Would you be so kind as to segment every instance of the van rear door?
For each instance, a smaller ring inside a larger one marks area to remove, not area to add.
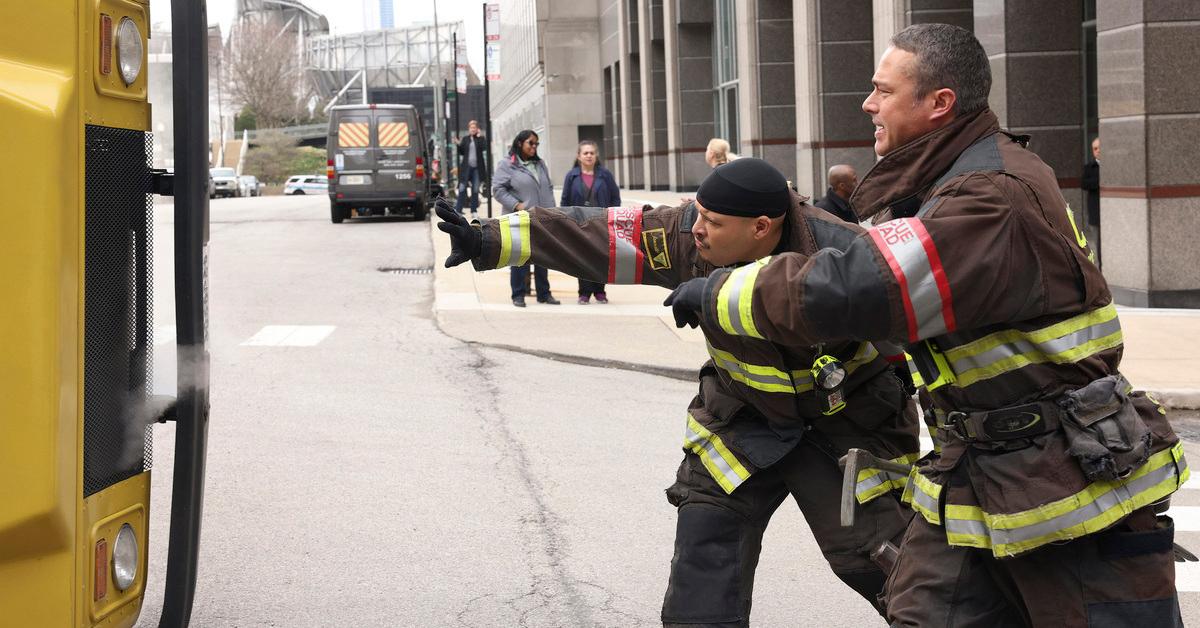
[[[367,184],[376,167],[375,159],[371,145],[371,119],[368,111],[356,112],[342,113],[338,120],[335,158],[335,166],[338,174],[337,183],[345,187],[346,193],[370,188],[358,186]]]
[[[422,189],[423,181],[417,176],[426,174],[418,171],[416,160],[421,154],[419,148],[420,132],[413,110],[388,110],[380,109],[375,111],[376,117],[378,175],[376,179],[375,191],[383,197],[400,200],[415,200],[415,192]],[[422,172],[426,166],[422,164]]]

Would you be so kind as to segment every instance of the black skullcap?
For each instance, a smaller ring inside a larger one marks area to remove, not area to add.
[[[705,209],[721,214],[745,217],[767,216],[773,218],[783,216],[791,206],[792,199],[786,178],[777,169],[761,159],[745,157],[737,159],[717,167],[702,181],[695,197]]]

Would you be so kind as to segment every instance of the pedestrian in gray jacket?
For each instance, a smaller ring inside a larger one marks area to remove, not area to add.
[[[492,195],[502,204],[502,214],[508,214],[532,207],[556,207],[552,184],[546,165],[537,154],[539,138],[533,130],[524,130],[518,133],[511,146],[508,156],[497,163],[493,178]],[[511,272],[512,304],[517,307],[525,307],[526,286],[530,268],[528,264],[521,266],[512,266]],[[538,303],[557,305],[561,303],[551,295],[546,268],[534,267],[534,280]],[[521,217],[512,217],[510,225],[519,225]]]

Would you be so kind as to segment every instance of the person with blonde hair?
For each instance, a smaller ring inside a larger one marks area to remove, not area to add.
[[[705,160],[708,165],[713,168],[738,158],[736,154],[732,152],[730,145],[726,140],[718,138],[713,138],[709,142],[706,148],[705,155]]]

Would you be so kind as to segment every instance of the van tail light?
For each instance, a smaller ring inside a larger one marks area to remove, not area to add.
[[[418,179],[423,179],[425,175],[425,170],[422,157],[416,157],[415,177]]]
[[[327,169],[326,173],[328,181],[333,181],[335,169],[334,168],[334,160],[330,159],[327,162]]]

